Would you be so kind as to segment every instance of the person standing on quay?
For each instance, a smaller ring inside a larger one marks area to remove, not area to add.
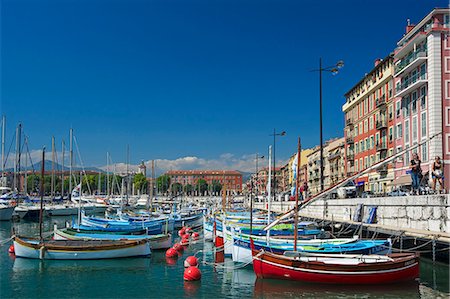
[[[432,166],[432,170],[433,186],[433,190],[436,191],[436,186],[437,180],[440,184],[442,191],[444,187],[443,184],[443,170],[442,172],[443,167],[442,162],[439,156],[436,156]]]
[[[419,192],[419,187],[420,177],[422,172],[421,167],[421,161],[419,158],[417,153],[413,153],[413,158],[410,163],[411,170],[412,188],[412,194],[418,194]]]

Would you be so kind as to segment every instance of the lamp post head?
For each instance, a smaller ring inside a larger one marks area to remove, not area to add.
[[[338,68],[333,68],[329,71],[333,74],[331,75],[337,75],[339,71]]]
[[[336,66],[338,69],[343,67],[344,65],[344,61],[343,60],[339,60],[336,64]]]
[[[280,134],[280,136],[285,136],[286,135],[286,131],[282,131]]]

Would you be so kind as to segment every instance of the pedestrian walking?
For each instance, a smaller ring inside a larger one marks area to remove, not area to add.
[[[419,185],[422,173],[421,165],[421,161],[419,158],[417,153],[413,153],[413,158],[410,162],[411,173],[412,185],[412,194],[418,194],[419,192]]]

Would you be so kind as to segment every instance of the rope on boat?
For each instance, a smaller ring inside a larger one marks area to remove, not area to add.
[[[202,261],[202,264],[207,265],[211,265],[218,268],[224,269],[235,270],[243,268],[247,266],[252,263],[252,261],[245,263],[240,263],[239,265],[233,266],[225,266],[224,264],[220,263],[211,263],[206,261]]]
[[[14,235],[9,238],[4,240],[0,240],[0,247],[8,243],[13,239],[14,239]]]

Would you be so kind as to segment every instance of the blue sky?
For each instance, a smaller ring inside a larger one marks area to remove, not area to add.
[[[16,124],[22,121],[32,149],[50,145],[51,136],[55,135],[58,145],[63,138],[67,140],[70,126],[74,128],[85,165],[105,165],[106,150],[110,152],[115,161],[125,161],[127,144],[131,145],[131,163],[152,159],[174,161],[188,157],[211,162],[204,164],[187,164],[182,167],[222,167],[221,160],[231,159],[224,167],[237,168],[255,152],[265,152],[272,139],[269,135],[275,127],[288,133],[277,142],[277,159],[287,159],[296,149],[296,137],[301,136],[304,148],[319,144],[318,74],[309,71],[318,67],[319,57],[323,57],[325,66],[343,58],[345,66],[338,75],[324,74],[324,137],[343,136],[343,117],[341,107],[345,100],[343,94],[372,69],[375,58],[388,56],[404,33],[407,18],[416,23],[435,7],[448,7],[448,1],[339,1],[257,0],[253,1],[173,0],[146,1],[130,0],[2,0],[1,7],[1,113],[7,116],[7,142],[8,146]]]

